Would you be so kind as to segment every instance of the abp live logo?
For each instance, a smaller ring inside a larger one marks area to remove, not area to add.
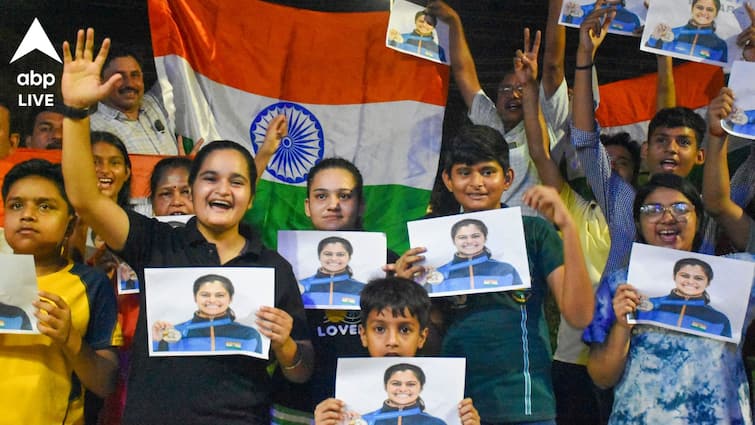
[[[61,59],[39,21],[36,17],[27,31],[10,62],[10,65],[33,51],[37,50],[60,63],[62,63]],[[40,73],[31,69],[27,72],[19,73],[16,77],[16,82],[19,88],[41,88],[45,90],[54,85],[56,80],[54,73]],[[50,107],[54,106],[54,93],[24,93],[18,92],[18,107],[25,107],[31,106],[35,107]]]

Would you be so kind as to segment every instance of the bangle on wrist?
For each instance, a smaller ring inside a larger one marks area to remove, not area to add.
[[[63,104],[61,104],[60,108],[60,112],[64,117],[72,119],[83,119],[89,116],[89,108],[76,108]]]
[[[577,65],[575,66],[575,70],[591,70],[594,65],[594,63],[593,62],[589,63],[589,64],[581,66]]]
[[[294,369],[298,367],[302,364],[302,358],[303,358],[301,350],[298,343],[296,343],[296,351],[294,357],[294,361],[291,365],[287,366],[283,366],[281,363],[282,370],[290,370]]]

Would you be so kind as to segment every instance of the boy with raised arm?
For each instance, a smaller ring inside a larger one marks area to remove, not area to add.
[[[448,326],[440,355],[466,357],[467,362],[465,395],[474,399],[483,421],[487,423],[521,423],[534,422],[555,423],[555,403],[551,381],[551,354],[543,311],[545,295],[550,290],[566,321],[572,326],[583,327],[590,322],[594,305],[591,284],[580,245],[577,227],[554,189],[537,185],[526,192],[523,198],[524,203],[552,221],[564,233],[561,240],[552,225],[538,217],[522,216],[532,285],[529,290],[476,294],[446,299],[445,319]],[[515,176],[508,163],[508,146],[499,132],[487,126],[471,126],[462,130],[454,139],[444,161],[442,180],[456,202],[435,213],[442,215],[502,208],[501,196],[510,186]],[[406,252],[393,267],[398,276],[408,277],[425,272],[425,268],[417,263],[423,259],[424,247],[415,247]],[[525,51],[516,53],[518,57],[533,61],[538,52],[540,33],[537,32],[531,49],[528,30],[525,34]]]

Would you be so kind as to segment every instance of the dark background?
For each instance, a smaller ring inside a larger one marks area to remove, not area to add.
[[[16,76],[31,69],[37,72],[51,72],[56,74],[56,87],[45,91],[59,93],[58,80],[62,66],[39,52],[33,52],[12,64],[8,64],[31,22],[37,17],[58,51],[64,39],[73,39],[76,29],[86,26],[94,27],[100,40],[106,35],[116,43],[126,43],[146,58],[152,57],[146,0],[65,0],[61,1],[21,0],[0,0],[0,98],[12,108],[12,130],[25,134],[29,126],[26,115],[32,115],[33,108],[16,108],[19,89],[16,83]],[[493,93],[503,70],[509,67],[513,52],[520,47],[522,29],[526,26],[544,30],[548,0],[448,0],[449,4],[457,10],[461,17],[482,85],[489,93]],[[601,84],[655,71],[655,60],[652,55],[639,51],[637,38],[609,35],[603,45],[596,65]],[[388,6],[387,0],[278,0],[279,3],[320,10],[337,10],[350,8],[358,10],[385,10]],[[452,81],[450,86],[444,133],[451,134],[464,121],[466,108]],[[577,45],[577,29],[567,28],[567,79],[571,81],[574,62],[573,56]],[[155,78],[154,70],[149,61],[145,61],[145,86],[149,87]],[[41,89],[25,87],[22,93],[43,93]]]

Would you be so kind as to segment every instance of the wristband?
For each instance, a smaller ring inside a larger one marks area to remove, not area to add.
[[[584,70],[593,69],[591,68],[595,65],[592,62],[588,64],[583,66],[576,65],[575,68],[575,70]]]
[[[86,118],[89,114],[89,108],[76,108],[63,104],[60,107],[60,112],[64,117],[72,119],[77,119],[77,120]]]

